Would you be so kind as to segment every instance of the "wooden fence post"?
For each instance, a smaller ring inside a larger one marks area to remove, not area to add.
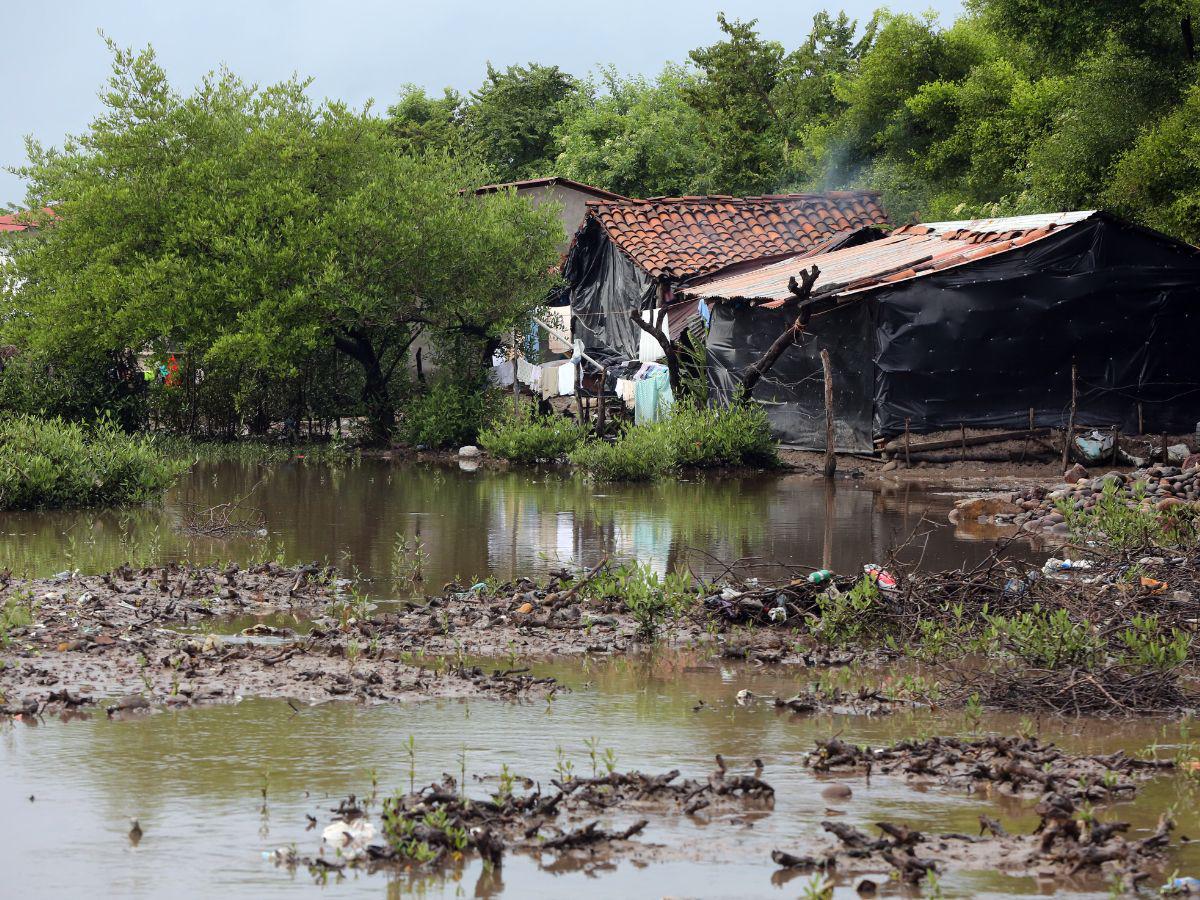
[[[826,417],[826,443],[824,463],[824,474],[827,478],[833,476],[836,471],[836,461],[834,443],[834,427],[833,388],[830,356],[827,349],[821,349],[820,354],[824,379],[824,394]]]
[[[1077,364],[1073,360],[1071,371],[1071,401],[1068,421],[1063,443],[1062,460],[1062,466],[1064,473],[1069,465],[1071,443],[1074,437],[1076,413],[1077,409]]]

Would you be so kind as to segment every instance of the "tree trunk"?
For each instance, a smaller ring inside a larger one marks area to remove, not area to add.
[[[749,400],[753,389],[757,383],[774,365],[782,354],[797,341],[804,332],[811,315],[811,307],[802,306],[799,314],[792,324],[779,335],[763,356],[744,370],[742,376],[741,398]],[[808,269],[801,270],[799,283],[795,277],[789,278],[788,287],[793,296],[792,304],[798,303],[809,296],[820,271],[815,264]]]
[[[662,349],[668,370],[670,386],[674,395],[679,398],[680,392],[680,371],[677,353],[667,334],[661,328],[662,316],[652,317],[654,321],[648,323],[642,319],[640,310],[634,309],[630,311],[630,319],[642,330],[654,337]]]
[[[375,445],[386,444],[391,438],[396,426],[395,415],[389,388],[389,381],[385,375],[378,355],[370,339],[360,332],[353,332],[335,337],[335,348],[358,362],[364,370],[364,383],[362,395],[370,432],[370,442]]]

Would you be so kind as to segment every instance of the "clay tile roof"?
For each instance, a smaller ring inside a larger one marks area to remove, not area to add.
[[[792,194],[736,198],[724,196],[661,198],[623,201],[588,201],[589,215],[602,225],[612,241],[642,268],[656,278],[668,273],[679,278],[689,278],[748,261],[807,251],[829,235],[868,226],[889,224],[876,192],[839,191],[823,194]]]
[[[17,232],[37,227],[36,223],[31,220],[28,214],[22,213],[10,214],[0,215],[0,232]],[[48,208],[43,208],[42,213],[53,216],[53,212]]]
[[[814,296],[842,297],[991,257],[1043,238],[1057,230],[1094,217],[1094,210],[985,220],[945,222],[903,226],[877,240],[827,251],[819,250],[806,255],[744,268],[735,274],[719,275],[688,293],[706,300],[739,299],[753,300],[770,309],[779,306],[791,296],[787,283],[802,269],[815,263],[821,271],[813,288]]]

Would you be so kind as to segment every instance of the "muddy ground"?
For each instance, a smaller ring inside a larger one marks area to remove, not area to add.
[[[133,570],[126,566],[97,577],[64,572],[58,578],[24,581],[0,574],[0,602],[32,621],[9,628],[0,655],[0,691],[9,714],[26,714],[55,707],[76,708],[92,706],[104,698],[117,698],[109,713],[166,705],[235,701],[245,696],[284,697],[311,704],[340,699],[364,702],[396,702],[429,697],[507,697],[543,694],[553,689],[550,679],[535,679],[524,673],[493,673],[462,666],[433,671],[368,640],[346,636],[365,608],[335,571],[314,566],[289,568],[270,563],[248,568],[170,566]],[[220,636],[222,625],[234,617],[268,617],[281,612],[304,614],[321,624],[306,636],[266,624],[253,626],[236,635]]]

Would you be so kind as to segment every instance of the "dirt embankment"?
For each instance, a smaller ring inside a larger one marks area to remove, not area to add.
[[[168,566],[133,571],[126,566],[100,576],[65,575],[51,579],[19,580],[0,574],[0,599],[8,623],[0,650],[0,693],[9,714],[29,714],[52,706],[72,709],[94,705],[103,698],[120,698],[108,709],[111,713],[153,706],[234,701],[244,696],[286,697],[310,704],[343,698],[363,702],[393,702],[433,696],[508,696],[553,690],[552,679],[535,679],[521,672],[487,674],[477,668],[450,665],[433,670],[418,665],[389,642],[373,641],[356,628],[368,610],[334,570],[311,566],[288,568],[271,563],[248,568]],[[283,612],[300,613],[316,621],[311,634],[299,635],[287,629],[256,624],[233,636],[219,636],[234,617],[264,617]]]

